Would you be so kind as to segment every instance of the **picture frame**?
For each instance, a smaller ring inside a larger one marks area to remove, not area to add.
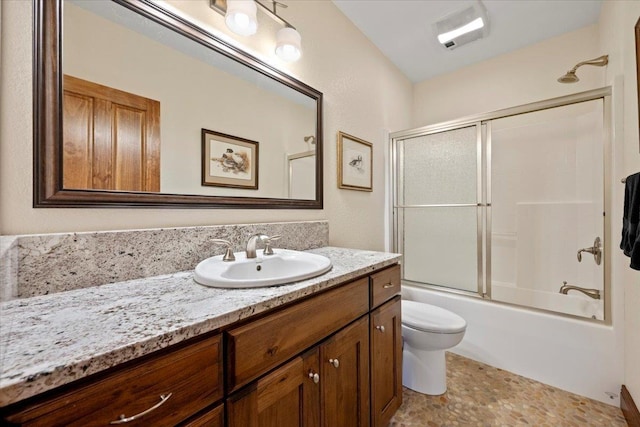
[[[202,128],[202,182],[202,186],[208,186],[238,188],[252,190],[258,190],[259,166],[259,143],[254,141]]]
[[[373,145],[366,141],[343,132],[338,132],[337,151],[338,149],[338,188],[345,189],[373,192],[372,179]]]

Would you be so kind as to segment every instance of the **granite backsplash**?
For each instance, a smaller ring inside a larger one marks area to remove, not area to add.
[[[329,225],[327,221],[305,221],[299,222],[244,224],[136,230],[12,236],[0,236],[0,301],[42,295],[194,269],[200,260],[224,253],[224,247],[212,243],[210,239],[226,239],[234,244],[234,251],[241,251],[251,235],[259,232],[269,235],[282,235],[275,247],[299,250],[304,250],[328,246]]]

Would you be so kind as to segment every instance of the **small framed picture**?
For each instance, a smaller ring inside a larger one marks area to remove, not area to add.
[[[211,186],[228,187],[258,190],[258,166],[259,158],[258,151],[259,143],[254,141],[205,129],[202,129],[202,186]]]
[[[338,132],[338,188],[366,191],[372,191],[372,144],[366,141],[342,132]]]

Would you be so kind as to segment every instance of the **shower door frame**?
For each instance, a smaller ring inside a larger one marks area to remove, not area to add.
[[[399,220],[399,209],[435,207],[477,206],[477,260],[478,282],[477,291],[468,291],[436,285],[404,280],[404,265],[401,265],[403,285],[406,284],[437,291],[463,295],[487,300],[496,303],[598,323],[611,324],[610,276],[612,243],[610,234],[611,218],[605,213],[611,210],[612,122],[612,90],[611,85],[601,88],[485,113],[413,129],[390,133],[389,155],[390,163],[390,216],[392,223],[390,240],[393,246],[392,250],[398,253],[403,244],[404,229]],[[603,200],[603,292],[604,320],[592,319],[570,314],[491,299],[491,124],[492,120],[515,116],[599,99],[603,101]],[[399,141],[458,129],[476,125],[477,173],[477,204],[407,205],[398,205],[399,190],[403,187],[402,177],[397,172],[403,168],[402,157],[398,156],[397,149]]]

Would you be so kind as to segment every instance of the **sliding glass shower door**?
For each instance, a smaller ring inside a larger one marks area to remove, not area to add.
[[[397,152],[399,158],[402,184],[398,193],[397,223],[402,230],[399,234],[404,256],[404,279],[411,282],[432,284],[459,290],[477,292],[482,268],[478,261],[478,236],[481,218],[479,209],[480,197],[480,124],[452,130],[439,131],[398,141]]]
[[[394,202],[394,250],[403,253],[403,283],[465,293],[497,301],[581,317],[604,320],[606,290],[605,283],[605,202],[604,191],[608,88],[586,94],[505,110],[478,118],[392,134],[392,159]]]

